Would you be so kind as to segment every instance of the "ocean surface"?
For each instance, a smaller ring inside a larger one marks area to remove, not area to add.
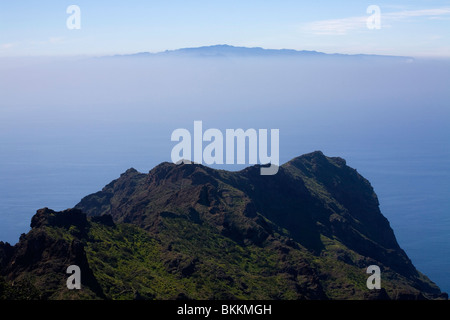
[[[170,152],[175,143],[170,141],[171,131],[183,127],[193,131],[193,120],[203,120],[204,128],[244,128],[280,128],[280,162],[284,163],[297,156],[317,150],[328,156],[339,156],[371,182],[379,199],[382,213],[388,218],[399,243],[417,268],[445,291],[450,292],[450,102],[450,63],[434,63],[392,67],[357,66],[343,73],[342,67],[312,69],[303,65],[248,65],[248,61],[243,65],[209,63],[194,67],[180,63],[177,68],[151,65],[141,66],[120,64],[111,75],[108,66],[95,64],[97,69],[79,67],[67,70],[65,65],[31,64],[27,66],[0,65],[0,240],[15,244],[22,233],[28,232],[31,218],[37,209],[45,207],[60,210],[72,207],[85,196],[99,190],[130,167],[146,173],[162,161],[170,161]],[[224,169],[236,170],[240,167],[223,165]]]

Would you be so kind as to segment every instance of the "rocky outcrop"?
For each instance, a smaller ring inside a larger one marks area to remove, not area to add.
[[[81,238],[86,234],[88,225],[87,216],[77,209],[68,209],[59,213],[47,208],[37,210],[31,221],[31,232],[22,235],[19,242],[13,247],[3,244],[3,252],[7,251],[8,255],[1,252],[2,261],[1,274],[8,280],[15,282],[27,278],[32,279],[37,282],[37,286],[41,289],[40,298],[45,299],[56,296],[59,290],[66,291],[67,268],[71,265],[78,265],[82,271],[81,276],[81,283],[86,287],[83,293],[93,297],[104,297],[102,290],[94,277],[89,265]]]
[[[329,157],[318,151],[298,157],[279,167],[278,174],[271,176],[260,176],[260,166],[250,167],[238,172],[216,170],[197,164],[180,164],[162,163],[146,174],[130,169],[96,193],[84,197],[75,208],[57,212],[47,208],[38,210],[31,220],[31,229],[14,247],[0,242],[0,274],[11,283],[28,277],[39,290],[41,298],[57,299],[68,295],[64,285],[66,267],[74,263],[82,268],[82,282],[87,289],[77,295],[70,293],[70,298],[203,299],[243,298],[250,299],[422,299],[446,298],[435,284],[417,270],[398,244],[388,221],[380,212],[378,199],[370,183],[341,158]],[[383,271],[383,289],[376,291],[369,291],[365,284],[367,266],[377,264]],[[173,293],[167,288],[178,288]]]

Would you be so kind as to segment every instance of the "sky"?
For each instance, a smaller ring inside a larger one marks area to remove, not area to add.
[[[357,0],[345,1],[322,0],[318,1],[279,0],[273,1],[246,0],[208,1],[203,0],[189,1],[178,0],[158,1],[133,0],[127,1],[89,1],[85,0],[55,1],[39,0],[0,1],[0,57],[89,55],[93,56],[142,52],[157,52],[180,48],[222,44],[279,49],[315,50],[328,53],[358,53],[404,55],[418,57],[450,57],[450,2],[433,0],[381,1],[374,0],[366,1]],[[67,20],[72,18],[73,11],[66,13],[69,5],[76,5],[80,10],[79,29],[68,29]],[[377,12],[367,9],[372,5],[380,9],[379,28],[368,28],[367,21]]]

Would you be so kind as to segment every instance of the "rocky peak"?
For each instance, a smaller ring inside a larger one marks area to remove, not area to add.
[[[86,215],[81,210],[77,209],[68,209],[60,212],[56,212],[48,208],[43,208],[38,210],[31,220],[31,228],[38,228],[44,226],[63,227],[68,229],[72,226],[78,227],[80,230],[84,230],[87,226],[87,220]]]

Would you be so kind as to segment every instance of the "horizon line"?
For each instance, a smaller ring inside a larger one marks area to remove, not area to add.
[[[328,55],[333,56],[373,56],[398,58],[421,59],[442,60],[446,60],[450,59],[450,56],[428,55],[400,55],[385,53],[387,54],[371,53],[366,53],[362,52],[358,53],[329,52],[313,50],[295,49],[283,47],[284,48],[267,48],[259,46],[245,46],[225,44],[214,44],[210,45],[204,45],[188,47],[182,47],[174,49],[168,49],[160,51],[145,51],[106,53],[95,54],[89,53],[67,54],[39,54],[35,55],[31,54],[27,54],[11,56],[0,56],[0,59],[27,58],[93,58],[116,57],[123,57],[137,55],[159,55],[176,52],[182,50],[199,49],[219,47],[225,47],[239,49],[244,49],[270,51],[289,51],[292,53],[308,53]]]

